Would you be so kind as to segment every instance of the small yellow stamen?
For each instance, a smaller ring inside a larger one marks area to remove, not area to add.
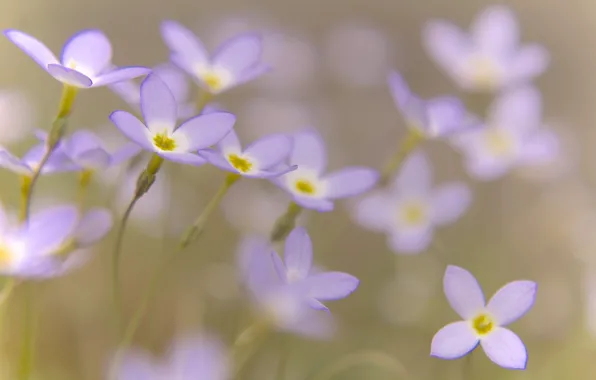
[[[314,185],[309,181],[304,179],[300,179],[295,182],[295,187],[298,192],[308,195],[312,195],[315,193],[316,189]]]
[[[475,57],[470,62],[470,68],[472,80],[476,87],[483,89],[489,90],[494,88],[498,86],[498,81],[499,79],[498,72],[493,61],[485,57]]]
[[[512,138],[509,133],[504,130],[495,128],[490,128],[485,131],[485,141],[488,149],[494,156],[501,157],[510,155],[514,149],[514,143]]]
[[[495,323],[493,319],[489,315],[485,314],[480,314],[472,320],[472,325],[474,329],[478,335],[486,335],[492,331],[495,327]]]
[[[4,245],[0,244],[0,268],[3,268],[8,266],[11,262],[13,258],[12,255],[11,251]]]
[[[202,78],[203,82],[207,85],[212,92],[218,92],[223,86],[223,81],[221,77],[221,76],[214,72],[210,71],[203,74],[202,73]]]
[[[405,221],[407,225],[414,226],[420,225],[425,222],[427,218],[427,214],[426,209],[423,204],[415,203],[414,202],[406,205],[400,210],[403,221]]]
[[[173,151],[176,147],[176,142],[175,140],[168,136],[167,132],[163,132],[163,133],[156,134],[153,139],[154,145],[158,148],[163,151]]]
[[[245,158],[239,156],[235,154],[230,154],[229,156],[228,154],[228,159],[231,165],[240,172],[245,173],[249,172],[252,169],[253,165],[250,161]]]

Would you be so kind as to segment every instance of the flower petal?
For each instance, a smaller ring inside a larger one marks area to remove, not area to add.
[[[379,178],[379,173],[375,170],[363,167],[349,167],[331,173],[325,176],[324,179],[327,183],[325,196],[331,199],[335,199],[355,196],[366,192],[374,187]]]
[[[514,281],[505,285],[497,291],[493,297],[489,301],[487,305],[487,310],[491,312],[497,320],[497,323],[501,326],[507,325],[515,321],[520,318],[529,311],[535,302],[537,289],[537,284],[532,281]]]
[[[198,152],[199,156],[205,158],[209,163],[222,169],[231,172],[238,173],[238,171],[233,167],[230,164],[223,156],[220,152],[210,149],[205,149]]]
[[[184,103],[189,99],[190,85],[185,73],[175,66],[171,64],[163,64],[156,67],[152,70],[155,74],[159,75],[169,88],[178,103]]]
[[[235,78],[235,82],[234,85],[238,85],[246,83],[255,79],[271,71],[272,70],[271,66],[263,64],[257,64],[243,71],[239,77]]]
[[[271,255],[273,261],[274,267],[280,279],[285,283],[289,282],[288,281],[287,273],[287,269],[283,261],[277,253],[278,252],[272,252]]]
[[[511,84],[516,84],[528,81],[540,75],[545,72],[549,64],[550,59],[550,55],[547,49],[540,45],[531,45],[520,48],[517,52],[515,56],[510,64],[506,73],[507,79]]]
[[[468,209],[472,199],[472,194],[468,186],[462,183],[451,183],[441,186],[433,191],[432,200],[432,219],[435,224],[440,225],[451,223],[458,219]]]
[[[399,72],[394,71],[389,74],[388,79],[389,89],[394,101],[402,113],[407,109],[407,106],[412,95],[411,91],[407,83]]]
[[[321,199],[299,196],[294,196],[294,201],[299,205],[305,208],[315,210],[319,212],[328,212],[334,210],[334,205],[332,201],[325,199]]]
[[[80,72],[66,67],[59,64],[48,64],[47,69],[48,73],[61,82],[75,87],[84,88],[88,88],[92,86],[92,80],[88,77]]]
[[[471,27],[471,33],[479,48],[483,51],[500,56],[510,53],[515,49],[519,39],[519,31],[517,21],[515,15],[511,9],[502,5],[494,5],[488,7],[477,16]]]
[[[288,135],[282,134],[273,134],[257,140],[251,144],[245,149],[244,153],[255,160],[259,169],[268,169],[282,162],[291,152],[293,141]]]
[[[140,106],[140,85],[130,79],[129,81],[122,81],[108,85],[109,89],[113,91],[132,107],[136,108]]]
[[[261,170],[254,174],[249,174],[245,176],[251,177],[252,176],[256,178],[274,178],[279,177],[293,171],[297,170],[297,165],[292,166],[276,166],[275,168],[266,170]]]
[[[101,30],[94,29],[80,31],[71,37],[64,45],[61,55],[61,61],[64,66],[78,70],[84,73],[88,76],[94,77],[110,66],[112,55],[112,48],[109,40]]]
[[[558,135],[554,131],[542,129],[530,137],[528,139],[524,144],[517,161],[517,164],[521,166],[529,166],[549,164],[554,162],[560,157],[561,149],[561,143]]]
[[[77,226],[78,218],[78,212],[76,207],[72,206],[56,206],[33,214],[30,219],[27,225],[23,227],[22,236],[29,252],[38,255],[48,255],[59,249],[66,240],[71,237]]]
[[[126,81],[142,76],[149,74],[151,71],[149,68],[137,66],[132,66],[130,67],[123,67],[117,68],[109,72],[97,76],[93,82],[93,87],[97,87],[107,85],[112,85],[121,82]]]
[[[299,278],[305,278],[311,270],[313,253],[312,246],[312,242],[305,228],[301,227],[295,227],[286,238],[284,252],[284,259],[287,270],[292,272]]]
[[[204,165],[207,161],[202,157],[196,154],[188,152],[162,152],[157,152],[160,156],[168,160],[183,164],[198,166]]]
[[[137,118],[133,115],[125,111],[115,111],[110,115],[110,119],[119,130],[128,138],[145,149],[151,151],[155,151],[155,147],[150,139],[149,132],[145,125]]]
[[[428,53],[436,62],[440,66],[449,74],[461,84],[461,68],[464,61],[474,49],[468,36],[458,27],[449,22],[438,20],[433,20],[426,23],[423,32],[423,36],[424,44]]]
[[[231,72],[234,78],[240,77],[243,72],[248,69],[257,64],[261,58],[262,52],[262,37],[253,33],[246,33],[238,36],[222,44],[213,55],[213,63],[215,67],[219,66],[224,68]]]
[[[290,157],[290,164],[295,165],[302,166],[315,171],[319,174],[325,171],[327,164],[327,154],[325,144],[319,132],[314,129],[309,129],[293,134],[293,148]]]
[[[490,115],[490,125],[496,127],[505,128],[516,133],[518,135],[523,135],[540,127],[542,115],[542,102],[540,92],[534,87],[530,85],[524,85],[505,92],[496,99],[491,106],[489,111]]]
[[[355,277],[349,274],[341,272],[324,272],[322,273],[315,274],[304,279],[301,285],[305,286],[308,296],[320,301],[336,300],[344,298],[351,294],[359,286],[359,280]]]
[[[130,159],[138,155],[142,151],[141,147],[134,143],[127,143],[114,152],[111,157],[110,165],[117,165]]]
[[[473,177],[478,180],[485,181],[490,181],[495,180],[505,175],[512,167],[514,163],[511,158],[501,158],[486,154],[482,155],[466,156],[465,165],[466,171]]]
[[[505,328],[498,328],[481,340],[481,346],[491,361],[500,366],[507,369],[517,369],[522,370],[526,368],[528,356],[527,355],[527,351],[523,342],[515,333]]]
[[[460,131],[466,129],[471,126],[466,121],[467,112],[463,103],[459,98],[448,96],[433,99],[427,102],[427,108],[429,123],[427,132],[429,136],[436,137],[443,137]]]
[[[92,209],[86,212],[79,222],[74,233],[74,237],[79,247],[87,247],[94,244],[106,236],[112,228],[113,222],[112,214],[107,209],[95,208],[97,209]]]
[[[437,357],[443,359],[451,360],[460,358],[466,355],[476,348],[479,343],[478,337],[476,337],[467,321],[460,321],[446,325],[434,335],[431,344],[431,356]]]
[[[392,221],[390,216],[389,209],[392,203],[389,195],[384,192],[378,191],[377,192],[368,194],[364,198],[357,202],[352,214],[355,221],[363,227],[377,232],[385,231]]]
[[[28,175],[32,173],[32,169],[24,162],[12,154],[8,151],[4,149],[0,149],[0,166],[6,169],[14,172],[18,174]]]
[[[480,310],[485,307],[485,301],[482,289],[473,275],[465,269],[455,266],[449,265],[446,270],[443,280],[443,286],[445,295],[449,303],[453,309],[461,317],[466,320],[471,318]]]
[[[150,131],[154,133],[161,133],[166,132],[171,135],[175,129],[177,118],[177,104],[175,99],[165,82],[156,74],[149,74],[141,85],[141,110],[145,123]]]
[[[205,336],[191,336],[178,340],[172,348],[169,354],[168,371],[164,380],[177,378],[184,379],[190,379],[198,375],[206,379],[223,380],[229,378],[230,367],[225,349],[222,343],[213,337]],[[138,380],[146,380],[139,377]]]
[[[231,154],[242,154],[242,146],[237,134],[233,128],[229,133],[225,135],[225,137],[220,140],[217,144],[218,147],[221,152],[226,155]],[[220,112],[219,110],[215,112]]]
[[[115,380],[152,379],[155,375],[158,369],[156,365],[153,364],[150,356],[144,352],[131,350],[124,354],[119,362],[115,362],[111,365],[119,364],[119,368],[112,368],[110,372],[115,374]]]
[[[55,55],[43,43],[31,36],[20,31],[12,29],[4,31],[5,36],[28,55],[46,71],[49,64],[58,64],[59,62]]]
[[[236,118],[233,114],[225,112],[219,112],[205,115],[199,115],[184,122],[174,133],[174,139],[184,138],[187,143],[187,151],[193,151],[207,148],[216,144],[226,136],[233,128]]]
[[[168,20],[161,23],[161,32],[164,42],[174,54],[181,58],[186,62],[188,66],[194,66],[207,63],[209,62],[208,54],[201,41],[197,38],[193,32],[179,23],[169,20]],[[192,71],[190,74],[194,74]]]
[[[393,183],[392,187],[401,194],[409,195],[413,194],[419,196],[424,196],[431,188],[433,175],[431,165],[426,155],[421,151],[417,151],[410,154],[403,164]]]
[[[417,228],[398,229],[391,232],[389,236],[389,246],[395,253],[402,254],[416,254],[424,251],[429,247],[433,237],[433,229],[430,225]]]

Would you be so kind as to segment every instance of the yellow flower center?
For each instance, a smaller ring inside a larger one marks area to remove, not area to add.
[[[167,132],[162,132],[164,133],[159,133],[154,136],[153,141],[154,145],[159,149],[163,151],[173,151],[176,147],[176,142],[175,140],[168,136]]]
[[[495,327],[495,323],[493,319],[489,315],[485,314],[480,314],[472,320],[472,325],[474,329],[478,335],[486,335],[490,333]]]
[[[6,245],[0,243],[0,268],[3,268],[9,266],[13,259],[13,257],[12,253]]]
[[[306,195],[312,195],[315,193],[316,189],[313,183],[310,181],[304,179],[300,179],[295,182],[295,189],[299,192]]]
[[[506,131],[502,129],[494,128],[490,128],[485,131],[485,142],[489,152],[498,157],[502,157],[511,155],[514,151],[514,141],[511,135]]]
[[[210,72],[203,74],[202,79],[205,84],[213,91],[216,92],[220,90],[223,86],[223,82],[220,76],[215,73],[211,72]]]
[[[485,57],[474,57],[470,62],[470,70],[472,79],[476,87],[488,90],[493,89],[498,86],[499,75],[496,67],[493,61]]]
[[[427,219],[427,207],[423,203],[419,202],[411,202],[403,206],[400,211],[401,220],[409,226],[417,226],[425,223]]]
[[[231,165],[240,172],[244,173],[248,172],[252,169],[253,165],[250,161],[245,158],[239,156],[235,154],[230,154],[229,156],[228,154],[228,159]]]

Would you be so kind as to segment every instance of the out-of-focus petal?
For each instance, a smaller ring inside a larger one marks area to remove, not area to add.
[[[449,265],[446,270],[443,280],[444,293],[449,303],[453,309],[461,317],[466,320],[472,318],[477,313],[485,307],[485,299],[482,289],[474,276],[466,270],[457,266]]]
[[[78,217],[78,212],[75,206],[57,206],[33,214],[30,219],[27,225],[23,227],[22,236],[29,252],[41,255],[50,254],[56,250],[71,236],[77,227]]]
[[[305,279],[300,285],[305,286],[307,295],[320,301],[336,300],[341,299],[346,297],[356,290],[359,284],[359,280],[355,277],[349,274],[341,272],[324,272],[322,273],[314,274]]]
[[[373,188],[379,179],[379,173],[375,170],[363,167],[349,167],[331,173],[325,176],[323,179],[327,184],[325,196],[331,199],[336,199],[354,196],[364,193]]]
[[[464,321],[460,321],[449,324],[445,326],[434,335],[431,344],[431,356],[449,360],[461,358],[469,353],[477,347],[479,341],[473,332],[468,322]]]
[[[325,199],[321,199],[305,197],[301,196],[295,196],[294,199],[297,204],[305,208],[315,210],[321,212],[328,212],[333,210],[334,206],[333,202],[329,200]]]
[[[392,219],[390,214],[392,205],[392,201],[389,195],[384,192],[379,191],[368,195],[356,203],[352,214],[357,223],[366,228],[376,231],[385,231],[390,224]]]
[[[229,379],[230,371],[231,368],[225,348],[221,342],[213,337],[201,336],[191,336],[178,340],[172,348],[169,357],[168,378],[172,379],[176,378],[185,379],[201,378],[202,379],[225,380]],[[137,380],[145,380],[140,378]]]
[[[428,101],[427,106],[428,118],[429,122],[428,127],[427,134],[432,137],[440,137],[452,134],[463,130],[471,126],[465,121],[467,112],[463,103],[459,98],[448,96],[433,99]]]
[[[481,340],[481,346],[491,361],[504,368],[521,370],[526,368],[528,358],[526,349],[522,340],[513,332],[505,328],[497,328],[497,329]]]
[[[426,155],[421,151],[417,151],[410,154],[406,159],[394,180],[392,187],[401,194],[412,194],[422,196],[430,191],[432,184],[433,175],[431,165]]]
[[[131,350],[124,354],[120,362],[118,363],[113,363],[113,365],[120,364],[120,368],[111,368],[111,372],[115,374],[115,380],[149,380],[154,378],[158,370],[157,366],[152,362],[152,358],[145,352]]]
[[[152,72],[160,76],[160,78],[164,81],[179,104],[187,101],[189,97],[190,85],[186,75],[178,68],[170,64],[163,64],[154,68]]]
[[[558,135],[553,131],[544,129],[539,131],[525,141],[518,157],[517,164],[521,166],[530,166],[547,164],[551,163],[560,158],[561,150],[561,142]]]
[[[81,219],[78,224],[74,233],[74,237],[76,242],[79,247],[86,247],[94,244],[100,240],[106,235],[108,234],[112,227],[113,223],[113,219],[112,215],[108,210],[102,209],[91,209]]]
[[[414,228],[400,229],[390,232],[388,242],[390,247],[395,253],[402,254],[417,254],[422,252],[427,249],[432,241],[433,235],[433,228],[427,225],[419,228]]]
[[[320,174],[325,171],[327,164],[327,154],[325,144],[319,132],[314,129],[308,129],[295,133],[293,137],[294,142],[292,152],[290,156],[290,163],[308,168],[313,170]]]
[[[550,59],[550,55],[547,49],[540,45],[529,45],[520,48],[509,65],[506,73],[507,79],[511,84],[518,84],[532,79],[540,75],[545,72],[549,64]]]
[[[290,232],[286,239],[284,253],[284,259],[286,268],[290,272],[298,279],[302,279],[306,277],[311,269],[313,253],[312,242],[305,228],[301,227],[297,227]]]
[[[163,40],[173,53],[180,57],[189,64],[194,65],[204,64],[208,62],[208,55],[206,50],[200,41],[191,30],[174,21],[168,20],[161,23],[161,32]]]
[[[257,64],[261,58],[262,52],[262,40],[260,36],[252,33],[240,35],[228,41],[218,48],[213,57],[213,62],[214,66],[221,66],[228,70],[232,73],[234,78],[241,76],[242,72]]]
[[[449,22],[438,20],[433,20],[426,23],[423,33],[424,44],[429,55],[445,70],[451,75],[456,77],[460,74],[460,70],[463,60],[465,60],[473,50],[473,46],[468,36],[458,27]]]
[[[256,161],[260,169],[268,169],[282,162],[291,152],[293,141],[288,135],[282,134],[273,134],[260,139],[247,146],[244,153]]]
[[[517,20],[512,10],[504,5],[494,5],[486,8],[475,19],[471,27],[471,33],[478,47],[483,51],[500,56],[509,53],[515,49],[519,41],[519,30]]]
[[[0,167],[7,169],[16,173],[21,174],[27,175],[31,173],[32,169],[18,158],[13,155],[8,151],[0,148]]]
[[[542,110],[542,104],[540,92],[534,87],[529,85],[525,85],[507,91],[497,97],[491,106],[490,111],[490,122],[491,126],[508,129],[520,135],[525,134],[536,129],[541,126]]]
[[[513,281],[500,288],[489,301],[486,307],[489,312],[494,316],[500,326],[505,326],[515,321],[520,318],[529,311],[535,302],[537,289],[537,284],[532,281]]]
[[[462,183],[452,183],[441,186],[434,191],[432,197],[432,218],[434,223],[439,225],[451,223],[458,219],[468,209],[472,199],[472,193],[469,187]]]

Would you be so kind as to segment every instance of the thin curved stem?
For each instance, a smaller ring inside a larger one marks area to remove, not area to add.
[[[89,187],[94,174],[93,170],[83,170],[79,176],[77,196],[77,204],[80,211],[84,210],[86,204],[86,200]]]
[[[302,207],[298,205],[294,202],[291,202],[288,207],[285,213],[279,217],[275,223],[272,231],[270,235],[270,241],[274,243],[279,242],[284,240],[287,236],[294,228],[298,217],[302,211]]]
[[[387,185],[393,176],[401,166],[410,153],[420,145],[425,139],[424,135],[415,129],[410,129],[404,140],[400,142],[393,156],[389,160],[382,171],[379,183],[382,186]]]
[[[270,331],[270,326],[262,321],[257,321],[241,332],[236,339],[232,347],[233,371],[232,379],[240,379],[240,376],[250,358],[256,353],[260,344],[268,335]]]
[[[337,375],[353,367],[366,364],[372,365],[386,370],[398,376],[402,376],[407,379],[409,376],[403,364],[392,356],[382,351],[367,350],[346,355],[338,359],[312,376],[311,375],[310,380],[329,380],[333,378]]]
[[[25,291],[24,297],[25,303],[24,318],[23,345],[19,361],[19,366],[17,376],[18,380],[29,380],[31,375],[33,363],[34,349],[37,326],[36,323],[36,314],[34,308],[35,296],[33,284],[26,284],[23,288]]]

